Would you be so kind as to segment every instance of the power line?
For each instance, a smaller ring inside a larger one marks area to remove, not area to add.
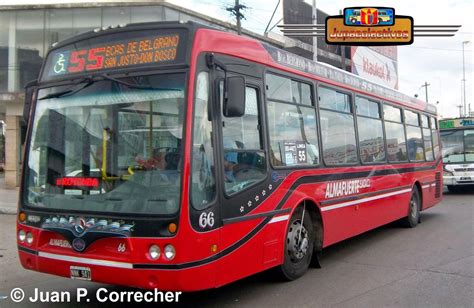
[[[462,49],[454,49],[444,48],[426,47],[408,46],[403,46],[403,47],[419,49],[429,49],[434,50],[451,51],[458,51],[462,52]],[[465,50],[465,52],[473,52],[473,50]]]

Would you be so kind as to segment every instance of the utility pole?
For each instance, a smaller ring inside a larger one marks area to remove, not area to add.
[[[471,41],[463,41],[462,44],[462,51],[463,69],[463,80],[462,78],[463,84],[463,99],[464,113],[466,116],[467,111],[466,104],[466,85],[465,66],[465,61],[464,46],[470,42]]]
[[[346,46],[344,45],[339,45],[339,46],[341,50],[341,69],[345,71],[346,71],[346,65],[345,61],[346,57]],[[343,10],[339,10],[339,15],[343,15]]]
[[[316,27],[317,23],[317,11],[316,0],[313,0],[312,3],[312,19],[313,27]],[[318,36],[314,36],[313,39],[313,61],[317,61],[318,56],[317,37]]]
[[[237,27],[238,35],[241,35],[241,19],[245,19],[245,17],[241,12],[241,10],[245,9],[248,7],[239,3],[239,0],[235,0],[235,5],[232,7],[230,7],[226,8],[226,10],[232,13],[236,18],[237,23]]]
[[[424,85],[420,86],[423,87],[425,87],[425,93],[426,101],[428,104],[428,86],[430,86],[430,84],[425,81]]]

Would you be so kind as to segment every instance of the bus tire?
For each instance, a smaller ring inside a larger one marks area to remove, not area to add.
[[[404,219],[403,223],[405,227],[412,228],[416,227],[417,225],[420,221],[420,217],[421,199],[420,193],[417,187],[414,187],[410,198],[408,209],[408,216]]]
[[[291,281],[296,279],[305,274],[311,262],[314,248],[314,231],[311,217],[308,211],[304,212],[303,226],[301,226],[301,220],[303,216],[303,209],[300,207],[295,211],[290,220],[286,234],[284,250],[284,263],[274,269],[279,279],[286,281]]]

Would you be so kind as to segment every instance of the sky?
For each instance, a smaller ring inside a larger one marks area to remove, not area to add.
[[[466,99],[466,103],[471,105],[471,110],[474,111],[473,89],[474,25],[472,15],[474,11],[474,0],[447,0],[443,1],[423,0],[361,0],[316,0],[318,9],[332,15],[338,15],[339,11],[345,7],[354,6],[383,6],[395,8],[396,14],[413,16],[415,25],[453,25],[458,24],[462,26],[455,37],[445,38],[424,38],[416,37],[412,45],[398,47],[398,63],[399,91],[411,96],[417,94],[420,99],[425,99],[425,89],[420,86],[428,81],[428,99],[430,103],[437,103],[439,114],[445,118],[459,116],[459,110],[457,106],[462,104],[462,41],[470,41],[465,47]],[[239,0],[248,7],[243,12],[246,18],[242,23],[242,27],[262,35],[279,0]],[[234,18],[224,8],[234,5],[234,0],[167,0],[170,2],[224,21],[235,23]],[[81,0],[2,0],[2,4],[28,4],[72,2],[88,2]],[[279,7],[271,24],[272,25],[282,17],[282,4],[284,0],[281,0]],[[312,0],[304,0],[311,4]]]

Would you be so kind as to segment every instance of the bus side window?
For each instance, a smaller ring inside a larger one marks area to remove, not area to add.
[[[400,108],[389,106],[391,105],[383,104],[384,124],[386,137],[387,147],[387,154],[389,162],[398,162],[407,161],[407,150],[405,133],[404,128],[402,121],[402,116]]]
[[[424,151],[422,132],[420,125],[420,121],[419,114],[415,112],[409,110],[405,110],[406,134],[407,138],[408,152],[408,157],[410,161],[421,161],[425,160]]]
[[[356,101],[357,121],[358,125],[359,149],[360,156],[363,163],[377,163],[386,161],[385,144],[379,103],[356,95],[355,103]]]
[[[323,159],[327,165],[333,165],[356,164],[358,157],[356,142],[354,120],[351,103],[351,95],[324,87],[318,87],[318,99],[320,108],[322,144],[323,148]]]
[[[270,141],[270,158],[273,166],[288,166],[305,165],[310,166],[319,164],[319,151],[317,135],[317,121],[312,96],[312,85],[289,78],[268,73],[266,77],[267,103],[266,101],[267,110],[268,126]]]

